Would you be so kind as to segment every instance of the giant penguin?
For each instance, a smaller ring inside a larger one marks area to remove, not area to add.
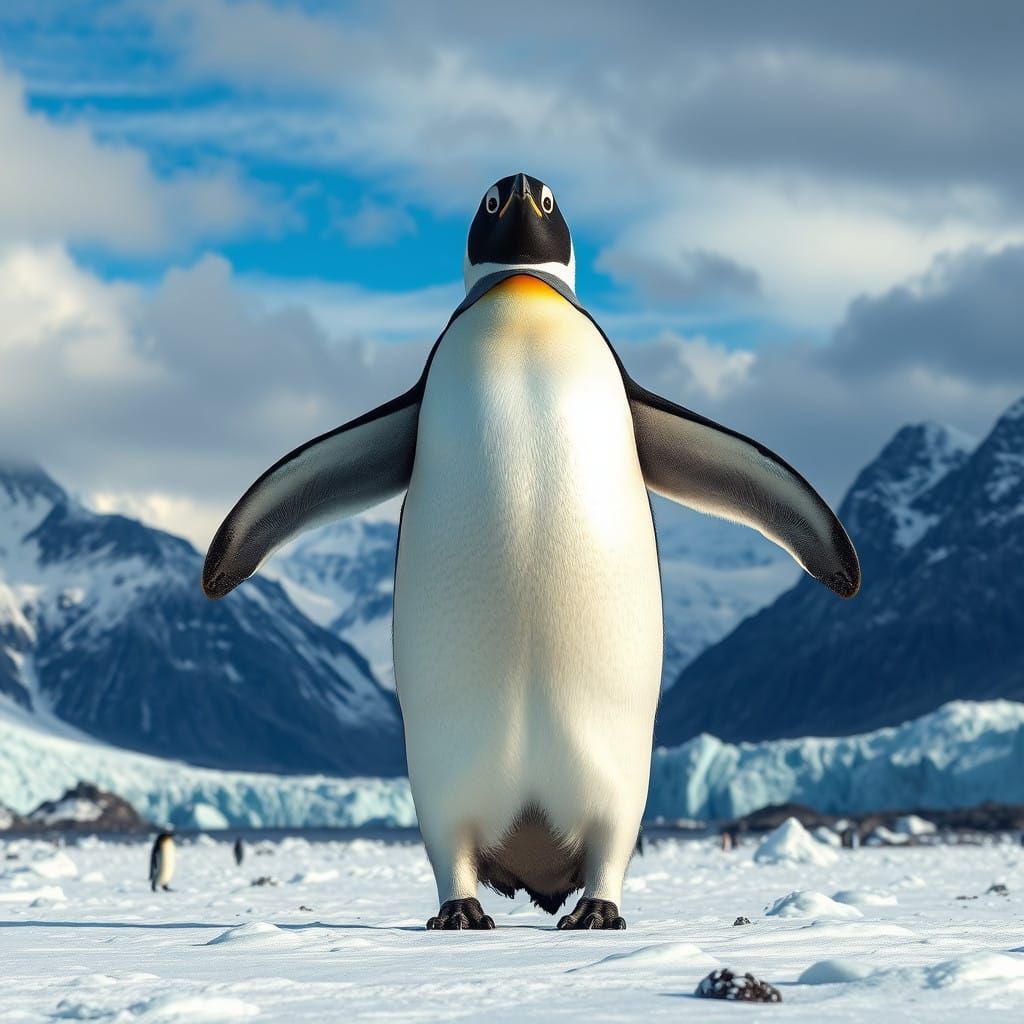
[[[583,896],[558,928],[624,928],[619,909],[624,874],[636,844],[647,788],[663,643],[659,565],[648,491],[755,528],[788,551],[804,569],[843,598],[855,595],[861,578],[856,553],[838,519],[802,476],[762,444],[643,389],[628,376],[607,337],[575,297],[573,242],[557,201],[545,183],[520,173],[500,180],[485,193],[470,228],[465,261],[466,295],[433,347],[419,381],[408,392],[297,449],[274,465],[249,488],[214,536],[204,567],[203,590],[218,599],[254,573],[272,552],[299,532],[405,492],[395,577],[394,655],[412,791],[441,906],[428,929],[493,928],[476,897],[480,881],[508,897],[525,888],[539,906],[553,914],[580,887]]]

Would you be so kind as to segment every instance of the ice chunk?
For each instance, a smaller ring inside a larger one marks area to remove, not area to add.
[[[842,843],[840,834],[827,826],[822,825],[815,828],[812,832],[813,837],[827,846],[836,847],[840,847]]]
[[[207,946],[220,945],[230,945],[247,949],[291,947],[299,944],[300,938],[292,932],[284,930],[268,922],[255,921],[229,929],[207,942]]]
[[[758,863],[801,863],[828,866],[834,864],[838,859],[838,855],[834,850],[815,839],[795,817],[789,817],[763,840],[755,853],[754,858]]]
[[[909,814],[897,818],[893,825],[893,831],[897,833],[912,836],[930,835],[936,833],[937,828],[934,823],[914,814]]]
[[[895,846],[904,845],[910,842],[910,835],[895,832],[885,827],[880,825],[873,830],[870,835],[866,838],[865,843],[872,846],[890,845]]]
[[[843,983],[860,980],[870,976],[875,973],[875,969],[866,965],[847,959],[829,959],[814,963],[804,971],[798,979],[798,984],[815,985]]]
[[[855,907],[835,901],[822,893],[809,890],[799,890],[780,898],[765,912],[766,916],[813,918],[817,920],[830,920],[858,918],[863,916],[861,911]]]

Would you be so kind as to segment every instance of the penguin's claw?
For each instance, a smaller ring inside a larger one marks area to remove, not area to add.
[[[588,930],[592,929],[611,930],[625,930],[626,921],[620,916],[616,904],[607,900],[583,897],[571,913],[562,917],[557,924],[558,930]]]
[[[447,900],[441,907],[437,916],[430,918],[425,925],[428,930],[488,930],[496,928],[492,918],[484,913],[479,901],[475,898]]]

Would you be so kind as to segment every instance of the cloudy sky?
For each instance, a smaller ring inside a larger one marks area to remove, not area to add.
[[[493,5],[173,0],[88,4],[8,0],[0,8],[0,450],[37,459],[78,496],[97,507],[131,510],[204,546],[218,520],[252,479],[283,452],[407,388],[418,376],[425,353],[460,296],[465,230],[481,195],[495,178],[522,169],[549,182],[574,232],[579,291],[642,384],[771,444],[836,502],[858,469],[901,423],[933,418],[978,435],[1024,387],[1024,3],[749,3],[531,3]]]

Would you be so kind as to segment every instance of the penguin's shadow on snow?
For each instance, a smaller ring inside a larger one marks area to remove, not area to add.
[[[161,930],[205,929],[214,930],[226,930],[243,926],[247,921],[236,921],[228,923],[198,922],[119,922],[89,921],[85,922],[67,921],[29,920],[25,921],[0,921],[0,929],[29,928],[116,929]],[[426,934],[428,929],[421,925],[377,925],[350,923],[335,923],[314,921],[299,923],[282,923],[275,925],[282,930],[299,932],[316,929],[419,932]],[[552,925],[513,924],[500,926],[502,931],[519,930],[554,932],[559,930]],[[470,930],[462,930],[456,934],[472,934]]]

